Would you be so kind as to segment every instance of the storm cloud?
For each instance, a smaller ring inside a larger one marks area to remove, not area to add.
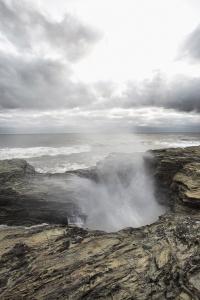
[[[91,46],[100,38],[100,34],[78,20],[69,14],[65,14],[64,18],[60,21],[52,20],[34,8],[34,6],[27,2],[14,0],[12,1],[0,0],[0,32],[20,51],[26,52],[30,51],[34,52],[46,48],[47,51],[53,50],[57,52],[61,52],[68,60],[73,61],[80,59],[83,55],[87,54]]]
[[[57,21],[53,20],[39,11],[29,2],[11,0],[13,1],[0,0],[0,33],[17,51],[15,54],[11,53],[7,54],[3,48],[0,52],[0,109],[25,109],[48,110],[79,107],[90,104],[92,100],[92,94],[87,85],[73,80],[73,74],[71,68],[72,64],[86,55],[92,46],[100,37],[99,33],[84,24],[69,14],[65,14],[61,21]]]
[[[186,119],[188,128],[199,128],[200,124],[199,114],[200,110],[200,76],[177,75],[169,78],[159,71],[150,79],[137,81],[133,79],[122,83],[123,89],[118,83],[102,79],[96,82],[81,81],[74,70],[74,65],[78,64],[83,58],[89,54],[93,46],[102,39],[102,34],[66,11],[61,18],[54,18],[36,7],[33,1],[0,0],[0,128],[28,127],[49,128],[53,131],[52,125],[56,128],[61,129],[65,127],[75,129],[77,125],[82,128],[107,128],[149,127],[160,128],[171,122],[178,128],[184,128]],[[188,58],[196,62],[200,62],[200,25],[185,40],[181,55],[183,59]],[[1,43],[2,38],[5,43]]]
[[[122,98],[123,99],[118,99],[118,103],[122,102],[122,105],[126,107],[143,106],[152,106],[161,107],[169,109],[174,109],[179,111],[183,111],[187,112],[194,111],[200,112],[200,78],[193,78],[189,77],[181,76],[176,77],[169,82],[165,77],[156,76],[151,80],[145,81],[138,85],[131,83],[130,82],[128,86]]]
[[[46,110],[79,107],[90,104],[93,100],[92,94],[89,88],[84,84],[79,82],[77,83],[71,79],[71,72],[69,67],[59,61],[56,61],[42,58],[26,59],[19,57],[15,57],[1,53],[0,54],[0,108],[5,109],[31,109]]]
[[[200,62],[200,25],[198,25],[187,37],[184,42],[182,47],[181,50],[182,53],[180,54],[183,58],[187,58],[192,61],[196,62]]]
[[[61,61],[41,58],[28,59],[17,56],[6,55],[0,51],[0,109],[14,109],[59,110],[70,108],[82,107],[83,109],[102,110],[109,108],[122,108],[155,107],[159,107],[187,112],[193,111],[200,112],[200,78],[195,78],[179,76],[169,81],[163,76],[155,76],[152,80],[148,80],[138,83],[130,82],[126,84],[122,93],[116,93],[116,85],[111,82],[100,82],[88,85],[82,82],[73,80],[73,74],[69,65]]]

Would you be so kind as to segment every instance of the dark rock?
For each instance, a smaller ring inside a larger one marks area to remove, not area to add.
[[[9,252],[5,253],[5,256],[13,256],[19,258],[20,258],[26,255],[26,254],[29,250],[29,248],[25,243],[21,242],[17,243],[14,246]]]
[[[80,213],[78,208],[66,194],[66,192],[58,183],[66,184],[66,180],[69,175],[63,174],[61,179],[56,173],[55,176],[49,176],[49,174],[40,174],[35,171],[33,167],[29,165],[26,161],[18,159],[8,160],[0,161],[0,224],[15,225],[24,225],[29,226],[42,223],[50,223],[68,225],[68,218],[72,215],[77,215]]]
[[[148,168],[155,180],[156,192],[157,199],[162,203],[170,205],[172,210],[182,211],[183,210],[187,211],[187,207],[189,206],[194,208],[193,212],[197,213],[196,212],[195,208],[200,207],[200,147],[189,147],[185,148],[175,148],[149,151],[149,155],[145,158]],[[192,212],[189,208],[190,213]]]
[[[200,183],[199,179],[200,169],[200,147],[182,148],[151,151],[146,158],[146,164],[148,171],[155,177],[156,194],[166,205],[170,204],[170,209],[153,224],[139,228],[128,228],[115,233],[105,233],[101,231],[91,231],[73,226],[48,225],[40,227],[36,230],[21,227],[1,228],[0,233],[0,298],[12,300],[21,299],[85,299],[89,300],[100,299],[117,299],[156,300],[164,299],[187,300],[200,299],[200,218],[199,193]],[[53,176],[41,175],[31,171],[25,172],[12,171],[12,177],[9,176],[8,172],[2,171],[2,179],[0,203],[1,211],[0,220],[8,220],[14,224],[23,224],[22,218],[28,222],[35,222],[46,220],[58,223],[65,217],[70,206],[62,206],[62,200],[57,207],[49,195],[45,184],[47,179]],[[62,190],[56,190],[54,195],[61,196]],[[58,175],[62,178],[70,174]]]
[[[2,299],[14,300],[20,298],[23,294],[24,299],[142,299],[199,299],[200,253],[200,225],[198,220],[194,220],[192,216],[187,218],[183,215],[169,214],[150,226],[126,231],[120,231],[116,233],[100,233],[93,231],[85,231],[82,237],[81,243],[70,243],[78,237],[73,227],[47,226],[40,232],[32,232],[28,229],[18,228],[9,228],[1,231],[0,252],[1,257],[7,253],[7,261],[1,266],[0,279],[0,294]],[[12,254],[17,252],[20,260],[26,256],[26,265],[16,264]],[[21,246],[11,246],[18,244],[23,236],[23,242],[28,248]],[[162,226],[163,235],[157,234]],[[145,232],[145,236],[141,237],[141,231]],[[9,273],[9,281],[4,280]],[[13,239],[8,238],[12,233]]]

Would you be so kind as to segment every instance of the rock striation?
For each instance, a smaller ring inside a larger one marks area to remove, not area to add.
[[[200,208],[200,147],[175,148],[158,150],[149,151],[152,157],[147,156],[146,160],[151,173],[155,180],[157,198],[166,203],[168,200],[171,207],[171,209],[177,212],[177,213],[184,210],[187,212],[189,207],[194,208],[193,212],[190,208],[189,213],[197,213],[199,212],[198,208]]]
[[[166,215],[154,224],[137,229],[128,228],[115,233],[109,233],[88,231],[74,227],[50,226],[26,229],[22,228],[5,228],[1,230],[0,239],[0,291],[1,299],[49,299],[129,299],[199,299],[200,291],[200,250],[199,243],[200,227],[198,219],[181,215]]]
[[[54,198],[50,201],[41,214],[37,213],[34,203],[41,208],[47,200],[48,186],[46,180],[51,182],[51,176],[38,174],[26,162],[19,160],[0,162],[1,194],[0,192],[1,223],[13,224],[22,226],[12,227],[2,226],[0,233],[0,299],[6,300],[29,299],[44,299],[48,300],[61,299],[92,299],[119,299],[158,300],[162,299],[195,300],[200,299],[200,156],[200,147],[183,148],[158,150],[151,151],[145,158],[147,170],[154,176],[157,197],[169,207],[168,211],[153,224],[138,228],[127,228],[115,233],[107,233],[100,231],[92,231],[68,225],[58,225],[62,219],[60,214],[63,209],[67,211],[69,207],[63,206],[61,210],[59,205],[54,207],[54,214],[58,219],[50,218],[52,225],[40,225],[27,228],[21,225],[42,223],[40,222],[49,220],[45,217],[55,204]],[[22,218],[22,210],[26,205],[32,209],[33,213]],[[80,176],[93,176],[89,170],[80,172]],[[54,188],[54,197],[62,192]],[[54,176],[63,176],[67,179],[68,174]],[[98,180],[95,175],[94,180]]]
[[[67,175],[56,174],[54,175],[37,173],[32,166],[25,161],[20,159],[14,159],[10,160],[6,160],[0,161],[0,224],[15,225],[24,225],[29,226],[44,223],[68,224],[68,217],[72,215],[77,215],[80,213],[77,206],[66,194],[64,186],[68,177]],[[63,184],[63,188],[60,183],[61,181]]]

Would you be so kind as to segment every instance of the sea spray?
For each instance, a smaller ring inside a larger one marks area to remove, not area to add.
[[[164,212],[164,207],[158,204],[155,198],[152,179],[146,172],[144,163],[143,154],[114,154],[110,155],[104,160],[97,164],[95,172],[96,174],[95,179],[76,176],[71,176],[67,184],[67,189],[73,199],[78,205],[83,213],[83,214],[87,215],[85,226],[92,229],[99,229],[107,231],[115,231],[127,227],[137,227],[151,223],[156,220],[158,216]]]

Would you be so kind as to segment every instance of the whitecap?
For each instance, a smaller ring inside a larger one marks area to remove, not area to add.
[[[8,147],[0,149],[0,160],[17,158],[24,159],[38,157],[47,156],[68,155],[75,153],[79,153],[90,152],[92,148],[88,145],[73,145],[75,146],[67,147],[38,147],[18,148],[8,148]]]

